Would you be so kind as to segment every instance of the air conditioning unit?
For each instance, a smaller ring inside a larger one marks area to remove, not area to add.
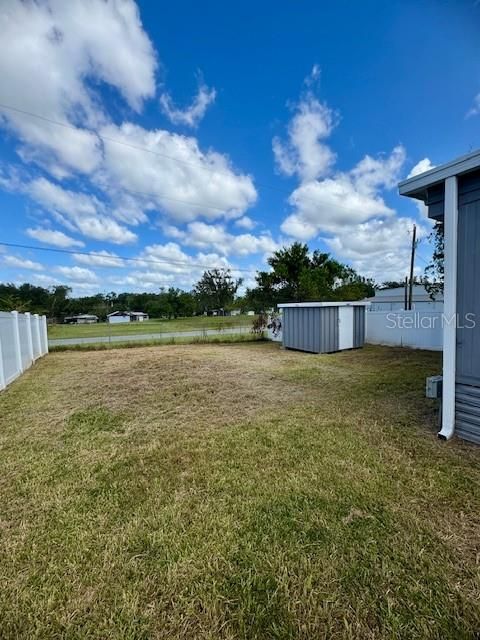
[[[436,376],[431,376],[426,378],[426,398],[442,398],[443,376],[441,375]]]

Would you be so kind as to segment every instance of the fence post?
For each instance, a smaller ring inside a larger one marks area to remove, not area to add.
[[[19,330],[18,311],[12,311],[11,313],[13,326],[14,344],[16,361],[17,365],[17,370],[19,374],[23,372],[21,352],[20,335]]]
[[[42,344],[40,339],[39,320],[39,316],[36,312],[33,317],[34,317],[34,328],[36,336],[36,342],[38,346],[38,353],[37,358],[41,356],[42,354]]]
[[[31,316],[30,311],[25,313],[27,324],[27,338],[28,352],[30,361],[30,365],[33,364],[34,358],[32,333]]]
[[[48,354],[49,350],[48,343],[48,332],[47,319],[46,315],[42,315],[42,326],[44,341],[44,355]]]
[[[2,351],[1,338],[0,341],[0,390],[2,390],[6,388],[6,384],[4,371],[3,358]]]

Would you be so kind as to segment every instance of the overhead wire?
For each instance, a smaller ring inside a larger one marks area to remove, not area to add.
[[[39,114],[0,102],[0,109],[3,109],[38,119],[48,123],[76,131],[82,130],[88,132],[97,136],[100,140],[127,147],[169,160],[179,164],[196,168],[215,174],[222,175],[231,178],[232,173],[198,163],[191,162],[139,145],[137,145],[102,134],[95,129],[87,127],[77,127],[69,123],[63,122],[43,116]],[[167,196],[157,192],[148,192],[121,187],[122,192],[180,202],[187,205],[208,209],[215,209],[224,212],[230,209],[227,207],[219,207],[215,205],[205,205],[201,203],[185,201]],[[267,183],[255,181],[256,186],[275,191],[285,196],[284,190]],[[309,198],[302,195],[302,202],[309,202],[318,206],[322,201],[318,199]],[[335,202],[335,207],[344,211],[352,211],[348,208]],[[323,199],[323,204],[332,204]]]
[[[73,255],[79,255],[92,257],[107,260],[130,261],[135,262],[157,264],[177,265],[200,268],[208,270],[217,269],[229,269],[232,271],[251,273],[254,269],[248,269],[239,267],[220,265],[214,266],[185,260],[171,259],[156,259],[137,257],[111,255],[107,255],[97,252],[89,252],[77,250],[72,250],[15,243],[0,241],[0,246],[23,249],[59,253]],[[101,265],[95,264],[99,267],[108,265]]]

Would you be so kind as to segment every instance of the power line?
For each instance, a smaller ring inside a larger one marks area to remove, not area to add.
[[[77,251],[65,249],[11,243],[0,241],[0,245],[6,247],[23,249],[74,255],[80,255],[94,257],[109,260],[128,261],[144,263],[176,265],[201,268],[209,270],[216,269],[229,269],[232,271],[251,273],[254,269],[249,269],[237,267],[214,266],[174,259],[169,260],[163,259],[158,259],[138,258],[132,257],[107,255],[100,253],[93,252]],[[109,265],[95,265],[93,266],[105,267]]]
[[[0,108],[24,115],[32,117],[51,124],[76,131],[83,130],[95,135],[101,140],[131,148],[136,150],[143,151],[152,155],[164,158],[182,165],[198,168],[213,174],[223,175],[230,178],[233,177],[231,173],[197,163],[189,162],[145,147],[106,136],[91,128],[87,127],[76,127],[68,123],[59,121],[25,110],[2,103],[0,103]],[[173,198],[156,193],[150,193],[141,191],[137,191],[122,187],[122,190],[126,193],[131,193],[175,201],[188,205],[208,209],[215,209],[224,212],[229,209],[219,207],[212,205],[204,205],[200,203],[189,202]],[[273,185],[257,181],[255,185],[280,193],[285,196],[284,191]],[[302,201],[312,203],[318,206],[322,201],[302,196]],[[350,212],[352,210],[337,203],[336,202],[335,208]],[[332,205],[324,199],[323,204],[328,205]]]

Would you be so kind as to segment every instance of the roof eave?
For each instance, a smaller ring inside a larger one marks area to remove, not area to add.
[[[425,190],[434,185],[442,182],[450,177],[460,175],[474,170],[480,168],[480,149],[460,157],[448,163],[402,181],[398,185],[400,195],[425,200]]]

